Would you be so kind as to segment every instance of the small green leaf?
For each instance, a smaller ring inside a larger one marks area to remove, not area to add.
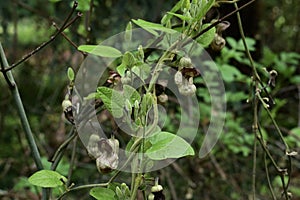
[[[189,21],[193,19],[192,17],[186,16],[180,14],[169,12],[167,12],[168,14],[173,15],[184,21]]]
[[[99,187],[95,187],[90,190],[90,195],[98,200],[115,200],[118,198],[115,198],[115,192],[110,189],[106,188]]]
[[[74,70],[70,67],[69,66],[67,73],[68,77],[70,81],[74,81],[75,75]]]
[[[37,186],[51,188],[57,187],[62,185],[67,181],[66,177],[62,176],[62,175],[55,171],[49,170],[40,170],[29,177],[28,181],[32,184]]]
[[[135,58],[134,55],[130,52],[127,51],[123,56],[122,63],[123,64],[128,68],[129,68],[133,67],[136,61],[135,62]]]
[[[174,15],[166,14],[165,14],[161,21],[162,24],[167,24],[168,20],[169,22],[173,16]],[[178,1],[175,5],[171,10],[170,12],[174,13],[178,11],[181,7],[182,3],[181,1]]]
[[[214,38],[215,37],[216,29],[215,27],[214,27],[210,29],[206,32],[197,38],[196,41],[204,47],[208,47],[206,46],[210,45]],[[202,29],[202,30],[206,28],[212,24],[206,23],[208,24],[203,24]]]
[[[199,1],[200,5],[202,6],[200,7],[198,12],[197,13],[197,14],[194,19],[195,21],[202,20],[202,19],[211,8],[215,2],[215,0],[200,0]],[[201,4],[200,2],[201,1]]]
[[[154,160],[160,160],[170,158],[178,158],[190,155],[194,155],[195,154],[193,148],[182,138],[178,136],[168,132],[161,132],[157,134],[156,134],[151,137],[147,138],[147,139],[152,145],[146,152],[146,153],[149,157],[150,158]]]
[[[105,106],[110,112],[114,117],[119,118],[123,116],[123,109],[125,105],[125,103],[123,95],[118,91],[111,89],[113,88],[102,87],[98,87],[97,90],[96,98],[100,98],[103,102]]]
[[[295,127],[297,128],[293,128],[290,132],[298,136],[299,138],[300,136],[300,127]]]
[[[148,64],[144,63],[133,67],[132,70],[141,80],[143,80],[147,79],[150,74],[151,70],[151,68]]]
[[[130,105],[134,105],[135,104],[135,100],[136,101],[140,102],[141,101],[141,97],[139,93],[135,90],[136,89],[128,85],[124,85],[123,88],[124,94],[124,98],[130,100],[128,101],[132,104]]]
[[[137,25],[141,27],[152,34],[156,36],[158,36],[158,33],[155,31],[154,30],[160,31],[172,34],[173,33],[174,33],[177,31],[167,28],[160,24],[149,22],[141,19],[135,20],[133,19],[132,21]]]
[[[132,24],[133,23],[129,22],[126,27],[124,38],[126,42],[130,42],[132,38]]]
[[[220,69],[222,76],[225,82],[231,82],[235,80],[237,80],[242,77],[242,75],[240,71],[234,67],[230,65],[226,64],[225,64],[221,66]]]
[[[82,51],[95,55],[99,56],[106,57],[116,58],[122,56],[122,53],[117,49],[109,46],[99,45],[82,45],[78,47],[78,50]]]
[[[123,76],[124,78],[125,74],[127,68],[126,65],[122,63],[122,64],[117,67],[116,69],[118,73],[119,73],[122,78]]]
[[[238,48],[237,47],[237,42],[234,38],[230,37],[226,37],[226,40],[229,45],[234,49]]]
[[[246,37],[245,39],[247,46],[250,52],[251,51],[255,51],[255,46],[256,42],[255,39]],[[245,51],[244,45],[242,39],[240,39],[237,43],[236,50]]]

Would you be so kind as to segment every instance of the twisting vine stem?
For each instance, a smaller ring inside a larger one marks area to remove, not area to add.
[[[283,189],[283,193],[286,200],[290,199],[289,198],[288,191],[287,192],[290,181],[291,165],[291,159],[290,150],[276,121],[272,115],[267,105],[261,96],[261,91],[264,91],[269,98],[274,105],[274,103],[271,97],[268,93],[262,82],[254,64],[251,54],[246,43],[245,35],[244,34],[243,27],[241,19],[239,12],[237,12],[237,17],[239,29],[242,39],[246,54],[250,62],[252,69],[253,80],[255,93],[253,100],[253,132],[255,139],[254,143],[253,162],[253,171],[252,192],[253,200],[257,199],[256,198],[256,193],[255,189],[256,175],[255,177],[256,169],[256,138],[260,143],[263,149],[265,154],[264,158],[269,188],[273,199],[277,199],[276,198],[273,191],[272,185],[270,183],[269,172],[267,167],[266,156],[271,160],[271,162],[277,171],[281,178]],[[282,169],[279,167],[268,149],[264,139],[262,135],[259,123],[258,116],[258,112],[259,102],[266,111],[280,137],[281,140],[285,147],[284,152],[288,159],[288,169]],[[288,174],[288,182],[285,184],[284,177]],[[234,3],[236,10],[238,9],[237,3]],[[262,88],[261,90],[260,85]]]

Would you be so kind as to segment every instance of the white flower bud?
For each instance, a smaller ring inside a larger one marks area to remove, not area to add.
[[[179,71],[177,71],[174,77],[175,84],[180,85],[184,84],[182,83],[183,81],[183,77],[181,72]]]

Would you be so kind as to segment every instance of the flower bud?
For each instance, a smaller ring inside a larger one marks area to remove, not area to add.
[[[180,85],[182,85],[183,79],[182,73],[179,71],[177,71],[174,77],[175,84]]]
[[[126,197],[130,197],[130,191],[128,187],[125,183],[122,183],[121,186],[122,191],[125,196]]]
[[[109,139],[101,138],[97,135],[95,134],[90,137],[88,146],[87,148],[90,155],[94,158],[96,158],[96,165],[99,172],[104,173],[108,173],[117,168],[119,161],[118,155],[119,149],[119,142],[117,139],[111,138]]]
[[[74,125],[74,119],[73,112],[72,107],[73,109],[72,103],[69,99],[65,99],[64,101],[63,99],[62,106],[65,117],[70,123]]]
[[[160,185],[156,185],[152,187],[151,190],[152,193],[159,192],[163,190],[163,187]]]
[[[191,96],[195,94],[196,90],[196,86],[193,84],[187,84],[179,86],[179,93],[185,96]]]
[[[116,196],[117,194],[118,199],[120,199],[124,198],[123,194],[120,188],[117,186],[115,190],[116,192]]]
[[[154,194],[152,193],[151,192],[148,196],[148,200],[154,200],[155,198]]]
[[[158,96],[158,100],[162,103],[164,103],[168,101],[168,96],[164,93],[163,93]]]
[[[72,103],[69,99],[65,99],[64,101],[63,99],[62,106],[63,110],[65,110],[69,108],[67,107],[72,107]]]
[[[180,69],[185,68],[192,68],[192,63],[190,58],[188,57],[182,57],[179,62],[179,67]]]
[[[216,33],[214,39],[211,44],[211,48],[215,51],[220,51],[223,47],[224,49],[224,47],[226,43],[225,39],[221,36]]]
[[[87,149],[89,156],[93,158],[94,159],[98,158],[101,154],[100,150],[99,152],[99,147],[98,143],[100,140],[100,138],[98,134],[92,134],[89,139],[87,147]]]

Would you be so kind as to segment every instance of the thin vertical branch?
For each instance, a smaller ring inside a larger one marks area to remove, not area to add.
[[[252,188],[253,200],[257,199],[256,198],[256,168],[257,160],[256,162],[257,158],[257,139],[256,134],[254,134],[254,138],[253,151],[253,162],[252,177]]]
[[[272,196],[273,200],[276,200],[276,197],[273,190],[269,174],[268,166],[267,161],[267,155],[265,151],[264,156],[264,161],[266,174],[268,183],[268,186]]]
[[[16,104],[19,116],[28,142],[33,155],[33,158],[38,169],[43,169],[43,166],[41,162],[40,154],[38,149],[33,135],[26,115],[24,108],[18,89],[11,71],[9,71],[5,73],[2,74],[7,77],[6,81],[9,86]],[[1,43],[0,44],[0,51],[1,59],[2,63],[1,68],[4,69],[9,66]]]
[[[32,154],[33,155],[33,159],[38,169],[42,171],[43,167],[41,160],[40,154],[33,135],[27,116],[24,108],[23,103],[18,90],[17,85],[14,80],[13,73],[10,71],[7,72],[3,72],[3,74],[8,85],[9,85],[9,89],[11,90],[16,106],[21,122],[28,143]],[[9,66],[1,43],[0,44],[1,68],[3,70]],[[47,200],[48,199],[49,193],[48,189],[44,188],[43,187],[42,193],[43,191],[42,199]]]
[[[74,166],[76,155],[77,142],[78,136],[76,136],[73,141],[73,145],[71,158],[70,165],[68,173],[68,177],[67,186],[70,186],[71,184],[71,179],[73,172]]]
[[[253,126],[252,126],[254,137],[253,156],[253,160],[252,179],[252,196],[253,200],[257,199],[256,198],[256,166],[257,146],[257,138],[256,140],[258,133],[258,100],[256,95],[254,95],[253,104]],[[239,12],[236,13],[237,17],[238,25],[239,29],[242,39],[245,50],[246,53],[251,65],[252,69],[254,85],[255,89],[255,94],[258,89],[258,82],[260,81],[259,76],[256,69],[254,65],[254,62],[251,55],[245,40],[245,36],[244,33],[241,19],[240,14]],[[235,9],[238,9],[237,3],[234,3]]]

